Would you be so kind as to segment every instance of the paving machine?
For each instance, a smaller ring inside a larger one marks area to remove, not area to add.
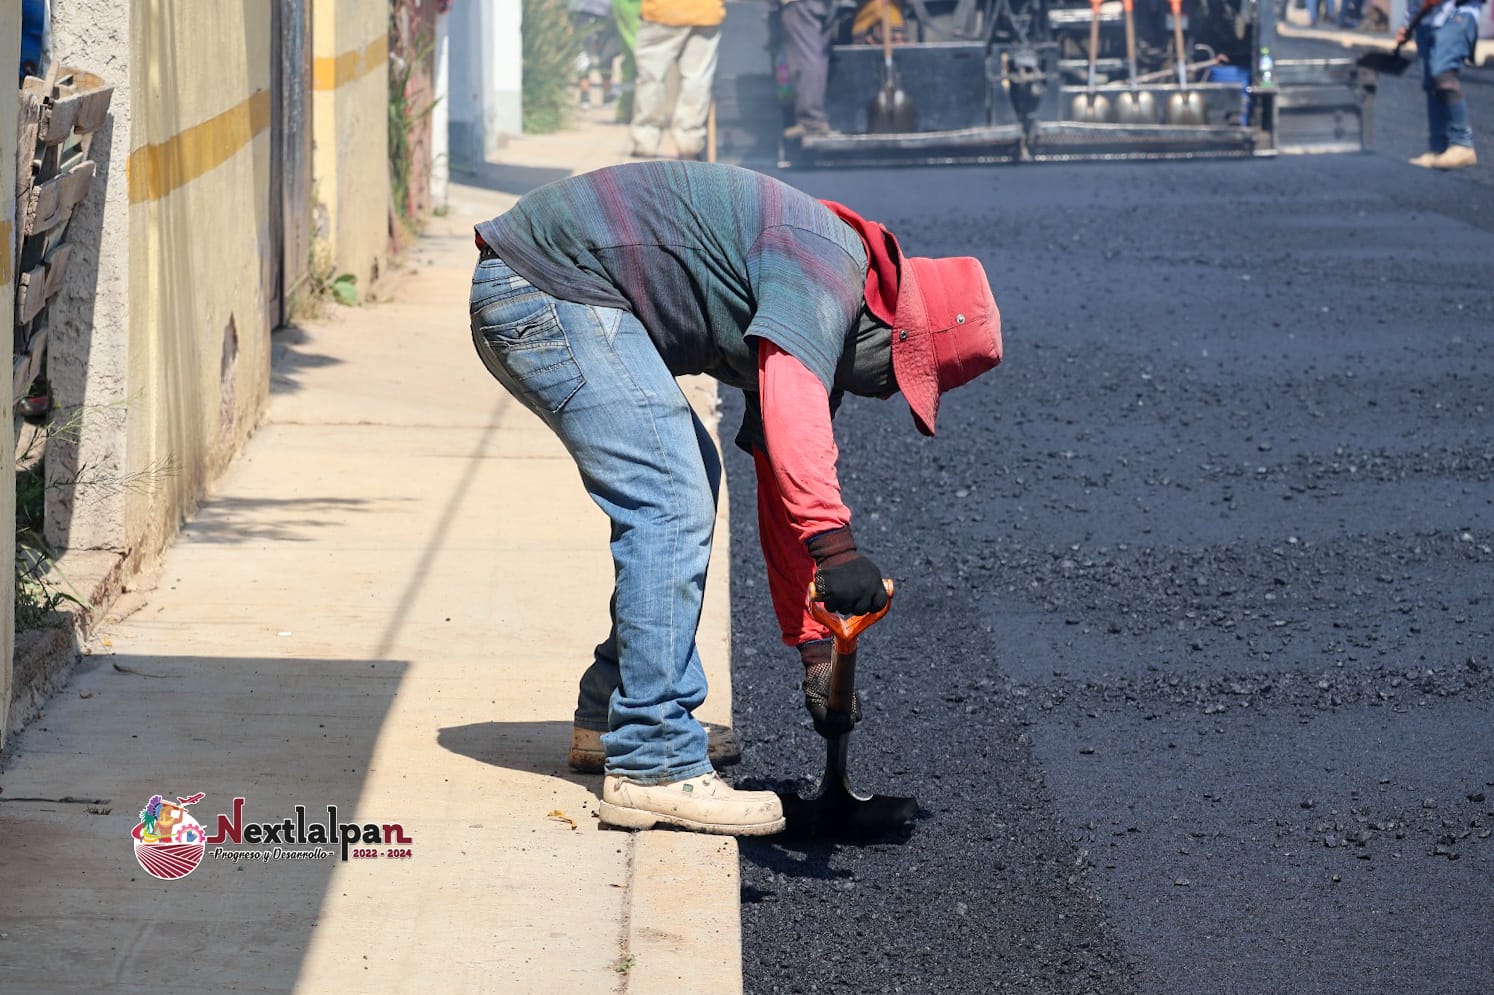
[[[1351,59],[1273,60],[1273,9],[1271,0],[898,0],[900,31],[851,34],[862,0],[843,0],[833,15],[826,105],[831,132],[781,141],[778,158],[783,166],[881,165],[1103,159],[1227,157],[1360,151],[1369,135],[1375,76]],[[769,26],[778,79],[787,83],[777,20]],[[903,102],[895,119],[877,110],[894,86]],[[792,123],[791,92],[783,92],[784,125]]]

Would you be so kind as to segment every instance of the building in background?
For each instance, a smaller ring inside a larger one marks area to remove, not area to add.
[[[506,138],[522,132],[522,0],[454,0],[449,15],[449,149],[452,166],[475,165],[496,158]]]

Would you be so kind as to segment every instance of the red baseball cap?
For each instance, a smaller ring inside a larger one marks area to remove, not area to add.
[[[911,410],[919,431],[932,437],[941,395],[999,365],[1002,355],[1000,315],[984,270],[979,260],[971,257],[928,258],[903,256],[899,267],[896,311],[892,331],[893,375]]]

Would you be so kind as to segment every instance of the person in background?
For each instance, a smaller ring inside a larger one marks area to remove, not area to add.
[[[575,34],[581,45],[581,52],[578,58],[580,103],[582,107],[590,107],[597,103],[605,103],[617,98],[621,83],[613,76],[613,63],[622,52],[614,20],[611,0],[570,0],[569,7],[571,11]],[[593,101],[591,92],[593,71],[598,74],[603,92],[601,101]]]
[[[1333,21],[1335,14],[1334,0],[1307,0],[1307,8],[1309,16],[1309,24],[1314,27],[1318,26],[1320,15],[1326,21]]]
[[[780,24],[783,32],[784,58],[788,66],[790,83],[793,87],[795,123],[783,132],[783,137],[790,141],[800,141],[807,136],[828,134],[830,130],[825,106],[834,6],[834,0],[784,0],[780,13]]]
[[[1398,46],[1408,40],[1414,27],[1414,36],[1423,72],[1423,89],[1426,95],[1429,135],[1429,151],[1410,160],[1411,165],[1444,170],[1462,169],[1476,165],[1477,158],[1467,102],[1461,86],[1460,71],[1465,61],[1471,60],[1477,42],[1481,3],[1477,0],[1424,0],[1420,7],[1409,6],[1407,21],[1395,34]]]
[[[679,158],[699,159],[705,151],[707,122],[718,55],[721,24],[725,17],[724,0],[642,0],[641,18],[633,52],[637,69],[631,132],[631,156],[656,157],[665,129],[670,130]],[[679,70],[679,90],[673,106],[669,106],[667,81],[672,67]]]
[[[898,4],[893,0],[866,0],[857,10],[852,26],[852,38],[857,44],[882,45],[882,8],[885,4],[889,9],[887,15],[892,44],[903,44],[907,40],[904,16]]]
[[[732,166],[695,162],[653,161],[609,167],[551,183],[523,196],[509,212],[475,227],[479,253],[469,303],[473,346],[494,378],[560,437],[590,495],[608,516],[615,576],[610,630],[580,678],[569,759],[572,768],[604,772],[599,818],[603,825],[641,829],[663,824],[712,834],[765,835],[785,827],[781,803],[771,791],[738,791],[714,775],[709,733],[694,716],[708,693],[697,641],[722,466],[715,443],[674,379],[702,373],[743,392],[747,403],[737,444],[752,451],[756,475],[758,521],[771,598],[783,638],[802,662],[804,703],[818,730],[851,724],[828,712],[830,633],[808,611],[809,591],[832,612],[863,615],[887,604],[882,571],[860,546],[838,483],[833,415],[846,395],[883,400],[901,394],[918,432],[932,436],[942,395],[996,367],[1001,359],[1001,316],[979,260],[906,256],[893,233],[840,204],[818,200],[771,177]]]

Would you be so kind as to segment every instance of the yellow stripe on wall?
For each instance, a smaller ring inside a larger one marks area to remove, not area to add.
[[[388,37],[382,34],[362,48],[348,51],[336,56],[323,56],[315,58],[313,66],[313,89],[321,91],[330,91],[361,78],[387,61],[388,53]]]
[[[13,223],[8,220],[0,220],[0,283],[9,283],[12,279],[12,243]]]
[[[129,200],[132,204],[157,200],[224,163],[268,127],[270,119],[270,93],[263,89],[227,111],[182,131],[163,142],[138,148],[130,156],[128,163]]]

